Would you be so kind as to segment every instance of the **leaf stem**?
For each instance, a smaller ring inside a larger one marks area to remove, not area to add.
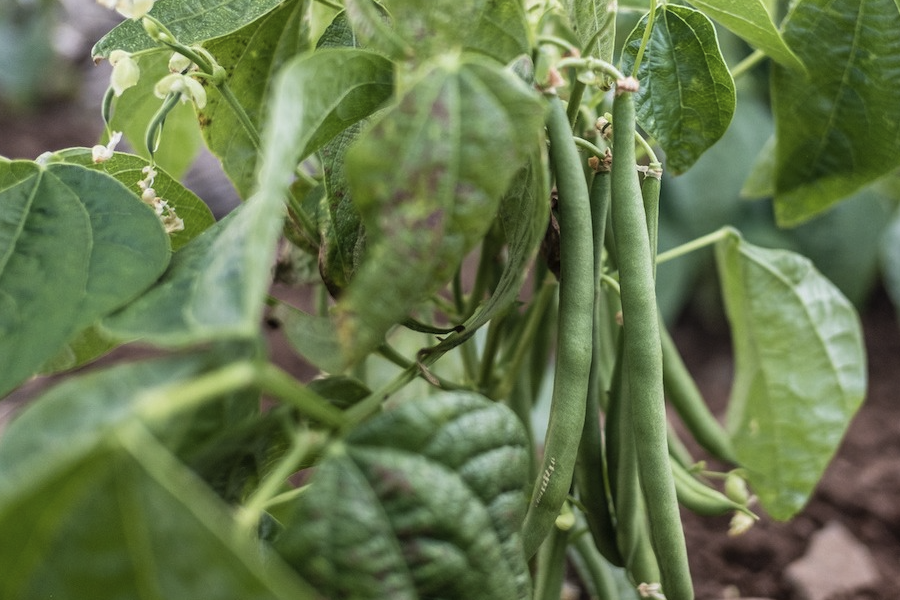
[[[647,25],[643,33],[642,39],[633,66],[631,76],[637,78],[640,65],[642,61],[643,55],[648,44],[654,23],[657,4],[657,0],[650,0],[650,12],[649,10]]]
[[[731,69],[731,73],[732,79],[736,79],[750,71],[756,65],[766,58],[766,54],[760,50],[756,50],[750,54],[739,62],[735,67]]]
[[[735,235],[735,230],[729,226],[725,227],[676,247],[659,254],[656,261],[659,264],[685,255],[693,251],[698,250],[715,243],[730,236]]]
[[[587,151],[593,155],[599,158],[603,158],[605,155],[605,151],[600,149],[598,146],[587,140],[576,136],[573,138],[576,145],[577,146]]]
[[[274,364],[266,362],[257,366],[256,380],[265,391],[296,407],[301,413],[330,427],[339,428],[345,424],[345,417],[341,410],[335,407],[320,396],[305,386]]]

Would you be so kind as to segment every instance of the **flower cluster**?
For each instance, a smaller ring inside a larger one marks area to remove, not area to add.
[[[152,186],[157,173],[150,165],[143,167],[142,172],[146,177],[137,183],[138,187],[142,190],[141,197],[144,202],[153,207],[167,233],[172,233],[184,230],[184,221],[176,215],[175,209],[168,204],[168,202],[159,197]]]

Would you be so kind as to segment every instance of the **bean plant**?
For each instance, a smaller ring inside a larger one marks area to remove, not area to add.
[[[895,0],[689,0],[430,0],[100,0],[126,18],[93,46],[93,59],[113,64],[109,90],[97,112],[107,131],[97,146],[50,151],[34,160],[0,160],[0,397],[34,376],[67,372],[16,416],[0,435],[0,598],[409,599],[557,599],[567,575],[594,598],[691,600],[703,564],[689,566],[680,509],[732,517],[721,535],[741,535],[763,514],[785,521],[803,509],[866,393],[866,368],[860,323],[853,305],[800,254],[750,243],[732,226],[659,253],[661,189],[714,147],[730,125],[741,79],[768,77],[775,135],[753,164],[754,185],[772,196],[776,223],[787,228],[812,219],[852,193],[888,176],[900,166],[900,10]],[[734,348],[734,377],[727,409],[717,416],[708,407],[661,318],[656,276],[686,254],[712,251]],[[202,142],[217,158],[243,202],[219,221],[179,180]],[[723,34],[739,39],[745,58],[728,65],[718,43]],[[275,338],[288,340],[290,359],[268,349]],[[102,367],[86,366],[115,349]]]

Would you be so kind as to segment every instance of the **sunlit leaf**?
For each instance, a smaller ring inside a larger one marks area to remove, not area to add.
[[[530,581],[518,533],[527,503],[528,454],[523,428],[510,410],[473,393],[443,393],[420,401],[408,402],[369,421],[351,433],[342,445],[318,466],[309,489],[298,499],[284,531],[274,545],[283,558],[328,596],[378,599],[439,597],[493,600],[497,598],[524,599],[530,597]]]
[[[565,0],[564,4],[569,17],[571,26],[581,42],[582,53],[598,57],[611,63],[615,40],[616,3],[610,0]]]
[[[797,225],[900,165],[900,105],[897,101],[897,91],[900,87],[900,12],[894,0],[801,0],[794,3],[783,25],[784,38],[808,68],[808,79],[777,65],[772,70],[771,90],[777,137],[775,189],[775,212],[778,223],[783,226]]]
[[[714,143],[724,134],[733,116],[736,98],[733,80],[721,54],[713,25],[705,15],[687,7],[669,4],[659,11],[637,75],[641,86],[635,97],[637,122],[664,148],[668,170],[676,174],[685,171]],[[645,15],[628,37],[622,56],[622,70],[631,73],[648,19]]]
[[[805,505],[846,431],[850,420],[863,400],[866,386],[866,362],[859,319],[852,305],[830,282],[820,275],[807,259],[788,251],[767,249],[746,243],[735,233],[724,238],[715,249],[728,318],[731,324],[735,357],[735,375],[726,422],[740,463],[747,469],[749,480],[764,509],[776,519],[788,519]]]
[[[798,76],[802,76],[805,67],[793,51],[786,45],[774,23],[768,10],[762,0],[688,0],[697,8],[756,48],[764,52],[775,61],[796,72]]]
[[[208,40],[228,34],[253,21],[282,4],[285,0],[157,0],[149,14],[164,24],[181,43],[188,45]],[[120,49],[129,52],[134,52],[159,47],[146,33],[140,21],[128,19],[120,24],[102,38],[92,49],[92,56],[95,60],[108,57],[113,50]]]

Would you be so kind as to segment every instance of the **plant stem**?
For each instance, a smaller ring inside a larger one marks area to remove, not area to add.
[[[593,155],[599,158],[603,158],[606,153],[597,146],[589,141],[579,137],[574,137],[575,144],[579,147],[585,149]]]
[[[647,26],[644,30],[640,46],[638,50],[632,70],[631,76],[637,78],[638,71],[646,48],[648,44],[654,23],[655,17],[657,0],[650,0],[650,10],[648,16]]]
[[[345,418],[343,412],[325,400],[278,367],[271,363],[264,363],[257,368],[257,381],[264,390],[293,405],[305,415],[330,427],[339,428],[345,424]]]
[[[766,58],[766,54],[760,50],[756,50],[750,54],[739,62],[735,67],[731,69],[731,73],[732,79],[736,79],[744,75],[748,72],[755,66]]]
[[[296,431],[289,451],[279,459],[273,470],[267,474],[261,483],[236,514],[236,518],[240,528],[253,531],[257,526],[262,513],[271,500],[277,496],[285,481],[295,472],[313,447],[316,434],[310,433],[305,427]]]
[[[735,234],[735,230],[731,226],[726,226],[711,233],[671,249],[659,254],[656,260],[657,264],[669,261],[718,242],[719,241]]]

